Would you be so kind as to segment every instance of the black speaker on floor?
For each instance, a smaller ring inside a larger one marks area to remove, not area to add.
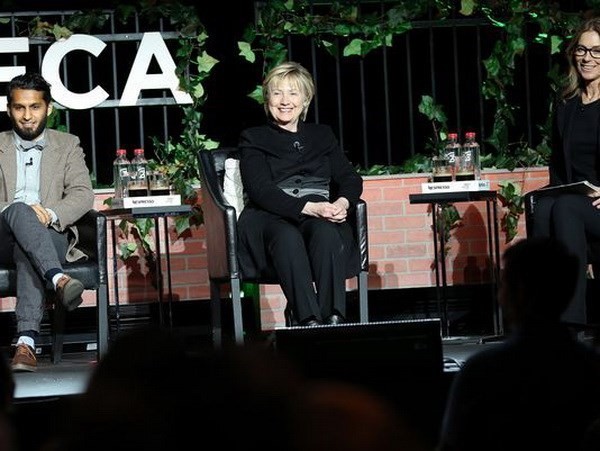
[[[356,323],[328,326],[283,328],[275,330],[275,348],[277,353],[296,362],[308,376],[334,378],[357,382],[378,383],[441,377],[443,370],[443,358],[440,319],[424,319],[408,321],[391,321],[367,323]]]
[[[362,324],[345,324],[333,326],[300,327],[276,329],[274,346],[276,353],[296,363],[307,377],[320,379],[330,379],[353,383],[369,388],[392,402],[424,433],[433,437],[437,434],[446,396],[446,389],[444,383],[441,323],[439,319],[421,319],[423,320],[377,322]]]

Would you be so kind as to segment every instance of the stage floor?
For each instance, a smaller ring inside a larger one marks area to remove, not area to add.
[[[82,393],[85,389],[89,378],[96,364],[96,352],[75,352],[65,353],[61,362],[57,364],[51,363],[50,356],[43,355],[38,357],[38,371],[34,373],[19,372],[14,374],[16,385],[15,397],[17,402],[49,397],[76,395]],[[467,358],[485,347],[493,346],[500,341],[487,341],[482,344],[482,337],[474,336],[470,337],[454,337],[442,339],[445,372],[457,372]]]

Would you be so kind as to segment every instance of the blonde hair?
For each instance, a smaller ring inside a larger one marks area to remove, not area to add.
[[[280,64],[269,71],[264,80],[262,86],[265,114],[266,112],[268,118],[270,114],[268,106],[271,88],[272,89],[285,79],[301,90],[305,98],[302,112],[300,118],[305,121],[307,115],[309,106],[315,94],[315,89],[313,79],[308,70],[298,63],[292,61],[288,61]]]
[[[581,95],[584,85],[583,80],[576,68],[574,52],[583,33],[590,31],[596,32],[600,36],[600,17],[595,17],[587,20],[582,23],[575,32],[566,50],[566,54],[568,65],[568,70],[565,79],[565,84],[561,94],[562,99],[565,100],[576,96]]]

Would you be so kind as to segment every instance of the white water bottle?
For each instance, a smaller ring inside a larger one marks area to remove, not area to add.
[[[448,133],[447,142],[444,149],[444,155],[448,161],[450,167],[454,168],[456,164],[456,159],[459,154],[461,150],[461,146],[458,141],[458,133]],[[453,176],[454,179],[454,173]]]
[[[128,193],[129,197],[147,196],[148,194],[147,169],[148,163],[145,157],[143,148],[136,148],[134,151],[134,156],[131,162],[131,167],[129,185]]]
[[[463,146],[464,152],[470,159],[470,161],[474,175],[475,180],[481,180],[480,150],[480,146],[476,140],[476,132],[467,132],[465,135],[465,142]]]
[[[127,196],[127,188],[129,180],[129,170],[130,162],[126,155],[126,149],[117,149],[116,153],[116,157],[113,163],[113,181],[115,192],[115,199],[121,199]]]

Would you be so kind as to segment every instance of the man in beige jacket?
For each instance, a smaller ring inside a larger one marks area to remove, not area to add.
[[[73,135],[46,128],[47,117],[52,111],[50,86],[39,74],[27,73],[16,77],[7,86],[7,111],[12,123],[12,130],[0,133],[0,264],[14,264],[17,269],[17,299],[16,304],[17,334],[16,351],[11,363],[13,371],[35,371],[37,364],[34,349],[43,314],[46,289],[53,288],[56,292],[56,299],[71,311],[82,302],[83,283],[63,273],[62,263],[85,257],[76,247],[78,236],[74,223],[93,207],[94,196],[89,173],[79,139]]]

